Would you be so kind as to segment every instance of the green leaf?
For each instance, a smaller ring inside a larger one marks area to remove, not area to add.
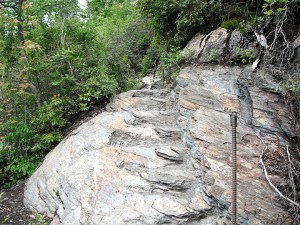
[[[273,15],[273,11],[274,10],[270,9],[266,12],[264,13],[268,16],[269,16]]]
[[[263,4],[262,10],[263,12],[267,10],[265,9],[270,5],[266,4]]]
[[[286,9],[287,8],[279,8],[276,10],[280,13],[284,12]]]

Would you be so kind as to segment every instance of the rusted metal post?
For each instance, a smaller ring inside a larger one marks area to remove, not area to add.
[[[236,142],[236,136],[237,118],[237,114],[236,112],[232,112],[230,117],[231,121],[232,133],[232,224],[234,225],[238,224],[236,223],[237,219],[237,161]]]

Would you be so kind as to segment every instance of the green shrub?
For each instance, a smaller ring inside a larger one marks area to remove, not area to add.
[[[185,0],[179,1],[155,0],[157,1],[149,0],[138,0],[138,6],[146,17],[150,18],[151,26],[163,39],[168,40],[170,45],[183,47],[195,33],[199,31],[207,31],[216,26],[220,20],[223,0],[207,0],[197,1]]]
[[[61,132],[57,131],[54,131],[49,133],[37,135],[35,137],[35,143],[33,147],[32,148],[32,152],[36,152],[40,151],[44,154],[41,155],[43,155],[50,150],[53,146],[61,141],[63,137],[62,138]]]
[[[144,55],[140,63],[140,66],[141,72],[143,75],[147,75],[151,73],[154,73],[157,68],[160,56],[160,51],[159,47],[152,47],[152,46],[148,49],[147,50],[145,57]]]
[[[210,61],[219,61],[220,57],[218,49],[214,48],[212,48],[209,53],[209,57],[208,57]]]
[[[236,48],[236,53],[239,59],[243,64],[247,63],[251,63],[255,58],[254,49],[252,48]]]
[[[88,73],[90,74],[90,78],[89,78],[83,82],[78,86],[78,91],[80,110],[83,111],[88,110],[93,103],[97,100],[101,98],[110,96],[117,93],[119,87],[117,82],[114,76],[109,76],[107,73],[107,68],[103,67],[101,69],[97,68],[89,68],[87,72]]]
[[[265,17],[254,15],[256,16],[252,16],[254,17],[250,19],[249,22],[250,26],[254,28],[258,28],[264,25],[265,21]]]
[[[6,186],[11,185],[22,179],[24,179],[31,175],[40,161],[37,157],[32,155],[32,147],[34,144],[34,138],[36,134],[34,130],[30,126],[26,125],[23,121],[8,121],[2,124],[0,128],[7,133],[4,138],[1,142],[0,147],[0,175],[1,181],[0,186],[4,185],[6,182]]]
[[[227,29],[233,30],[234,29],[240,28],[241,26],[240,27],[241,20],[237,18],[233,18],[226,21],[223,21],[221,25],[222,28]]]
[[[34,214],[33,212],[33,218],[30,218],[29,223],[28,225],[45,225],[49,224],[49,221],[48,223],[46,217],[47,219],[47,217],[41,214],[35,212]]]
[[[173,50],[169,52],[165,52],[161,53],[160,58],[160,63],[158,67],[158,75],[160,75],[162,77],[163,81],[168,83],[173,81],[174,77],[184,64],[185,64],[186,60],[186,59],[182,53],[182,52],[176,49],[173,49]]]
[[[69,105],[77,104],[72,99],[62,96],[58,95],[54,95],[48,102],[44,102],[44,104],[38,109],[37,114],[35,118],[33,118],[32,122],[34,126],[39,127],[39,131],[43,132],[48,131],[52,131],[58,128],[64,127],[64,126],[68,124],[68,120],[67,115],[74,114],[71,112],[67,110],[72,106]]]
[[[299,96],[300,96],[300,79],[291,79],[287,80],[287,81],[283,83],[283,86],[288,90]]]
[[[12,184],[18,182],[16,181],[24,179],[26,178],[32,174],[35,170],[40,161],[40,159],[36,160],[38,159],[30,157],[29,158],[23,157],[16,157],[5,167],[4,171],[10,174],[10,181]]]

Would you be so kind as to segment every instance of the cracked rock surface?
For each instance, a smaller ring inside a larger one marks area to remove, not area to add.
[[[167,225],[215,225],[231,224],[231,130],[229,113],[233,111],[238,113],[237,141],[238,159],[238,224],[292,224],[287,214],[277,200],[279,196],[269,187],[259,163],[259,157],[265,147],[276,150],[279,144],[288,144],[288,139],[294,136],[289,113],[284,104],[284,100],[278,93],[276,83],[259,71],[252,73],[250,67],[202,66],[195,66],[182,69],[177,77],[175,89],[146,89],[129,91],[116,96],[107,106],[107,110],[77,128],[52,151],[48,154],[43,163],[27,182],[24,195],[24,203],[28,208],[45,214],[53,219],[52,225]],[[212,44],[218,43],[216,48],[220,53],[231,35],[220,28],[206,37],[199,35],[188,44],[189,48],[196,48],[194,57],[206,62]],[[261,77],[260,88],[252,86],[254,77]],[[272,176],[270,180],[279,185],[284,182],[280,177]]]
[[[145,89],[125,92],[115,97],[107,107],[107,111],[102,113],[76,129],[47,156],[41,166],[26,183],[24,202],[27,207],[54,218],[52,224],[76,225],[83,224],[115,225],[128,224],[230,224],[231,179],[231,131],[228,110],[237,110],[239,118],[237,138],[238,142],[238,166],[239,172],[238,219],[240,224],[272,224],[278,218],[286,215],[280,205],[273,204],[277,196],[268,186],[258,162],[258,157],[263,147],[261,140],[271,145],[283,137],[280,135],[289,131],[288,116],[278,95],[270,93],[258,98],[258,90],[249,87],[250,104],[253,109],[251,123],[245,123],[241,109],[245,103],[243,98],[239,98],[239,86],[236,82],[244,69],[237,67],[229,68],[218,66],[213,68],[203,67],[192,67],[182,70],[177,79],[177,87],[173,90],[168,89],[158,90]]]
[[[181,129],[176,123],[178,114],[171,90],[146,90],[131,91],[118,95],[107,107],[108,111],[100,114],[74,131],[58,146],[47,156],[43,164],[29,180],[26,186],[24,202],[26,206],[55,218],[52,224],[106,224],[196,224],[200,217],[218,210],[222,220],[221,210],[214,206],[200,187],[200,180],[196,177],[194,165],[189,156],[188,150],[181,138]]]

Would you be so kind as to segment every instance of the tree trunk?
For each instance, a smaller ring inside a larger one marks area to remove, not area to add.
[[[17,7],[17,12],[18,26],[17,24],[18,29],[17,34],[18,32],[18,37],[19,45],[20,43],[23,47],[24,41],[24,33],[23,24],[22,24],[24,20],[23,17],[23,9],[22,7],[24,0],[18,0]]]
[[[18,38],[19,44],[23,45],[24,43],[24,34],[23,25],[21,23],[23,22],[18,22],[18,33],[17,31],[18,35]]]

